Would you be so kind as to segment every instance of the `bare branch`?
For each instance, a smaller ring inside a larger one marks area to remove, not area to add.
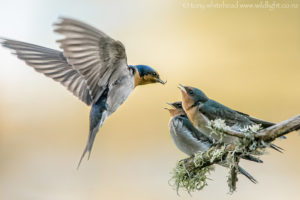
[[[258,133],[255,136],[255,138],[263,140],[266,142],[270,142],[276,139],[277,138],[296,130],[300,129],[300,115],[297,115],[297,116],[281,122],[275,125],[268,128],[262,130]],[[246,137],[243,133],[243,132],[227,129],[229,130],[223,130],[221,131],[228,135],[237,137],[241,138],[245,138]]]
[[[266,142],[270,142],[276,139],[277,138],[289,133],[300,129],[300,115],[297,115],[297,116],[281,122],[275,125],[268,128],[262,130],[254,136],[257,138],[262,140]]]

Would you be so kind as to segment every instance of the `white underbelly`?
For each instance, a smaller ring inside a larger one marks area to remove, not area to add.
[[[110,114],[111,114],[117,110],[119,106],[123,104],[124,102],[129,96],[133,90],[134,88],[134,80],[129,77],[125,79],[119,85],[113,86],[112,87],[109,92],[107,102],[107,109],[109,113]]]

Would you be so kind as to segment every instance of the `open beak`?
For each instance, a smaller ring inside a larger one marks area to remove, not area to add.
[[[167,102],[166,104],[172,107],[173,108],[175,107],[170,103]],[[169,111],[172,109],[169,108],[163,108]]]
[[[186,93],[186,91],[185,87],[181,84],[180,83],[178,87],[182,92]]]
[[[166,104],[174,108],[174,106],[170,103],[167,102]]]
[[[164,85],[165,84],[168,82],[166,80],[165,82],[159,78],[157,78],[156,81]]]

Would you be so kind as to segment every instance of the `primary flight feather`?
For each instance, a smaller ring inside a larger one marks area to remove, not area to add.
[[[102,126],[107,117],[114,113],[121,104],[125,101],[136,86],[154,83],[166,83],[160,79],[158,72],[146,65],[137,65],[133,66],[127,64],[127,59],[124,45],[120,42],[113,39],[101,31],[91,26],[80,21],[68,18],[60,18],[59,22],[55,24],[55,32],[62,34],[64,38],[57,41],[63,51],[59,51],[19,41],[2,38],[0,42],[5,47],[11,49],[15,55],[37,71],[54,80],[59,82],[82,101],[86,104],[92,106],[90,113],[90,129],[87,143],[79,162],[78,167],[86,153],[89,152],[89,157],[91,152],[95,137],[97,133]]]

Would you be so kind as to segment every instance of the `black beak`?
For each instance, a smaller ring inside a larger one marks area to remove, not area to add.
[[[181,84],[180,83],[178,88],[182,91],[185,92],[186,92],[186,91],[185,87]]]
[[[166,104],[174,108],[174,105],[170,103],[167,102]]]
[[[157,78],[157,82],[158,82],[164,85],[165,84],[168,82],[166,80],[165,82],[159,78]]]

